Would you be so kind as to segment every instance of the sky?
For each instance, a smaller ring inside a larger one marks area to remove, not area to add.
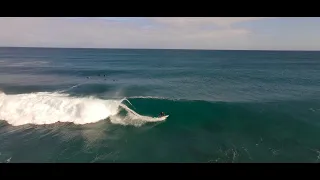
[[[89,48],[133,48],[138,49],[142,48],[155,49],[192,49],[245,50],[320,50],[320,18],[314,17],[215,17],[50,17],[46,18],[42,17],[0,17],[0,47],[44,47]]]

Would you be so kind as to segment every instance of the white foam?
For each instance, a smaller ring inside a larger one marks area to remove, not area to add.
[[[72,97],[67,94],[44,92],[39,92],[39,93],[8,95],[0,92],[0,119],[6,121],[13,126],[17,126],[27,124],[35,124],[39,125],[46,124],[50,124],[58,122],[72,122],[75,124],[81,124],[94,123],[108,118],[109,116],[112,123],[127,125],[138,125],[148,122],[163,121],[164,119],[145,116],[140,115],[123,104],[121,104],[123,100],[104,100],[92,97]],[[128,113],[124,118],[117,114],[121,108],[125,109]]]
[[[62,93],[68,91],[81,85],[85,84],[86,83],[81,83],[76,85],[75,85],[69,88],[59,91],[55,92],[58,93]]]
[[[132,97],[128,97],[128,99],[156,99],[165,100],[169,100],[176,101],[181,100],[183,99],[175,98],[168,98],[164,97],[150,96],[130,96]]]
[[[160,117],[156,117],[144,116],[137,113],[126,106],[127,105],[121,104],[120,107],[121,107],[127,111],[128,113],[127,115],[122,117],[123,116],[116,115],[118,116],[112,116],[110,117],[110,121],[115,124],[128,125],[140,126],[148,122],[157,122],[167,120],[165,119],[169,116]]]
[[[135,99],[167,99],[163,97],[151,96],[132,96],[128,98]]]
[[[33,66],[39,67],[45,64],[49,64],[49,62],[47,61],[29,61],[25,62],[20,62],[8,64],[5,66],[10,67],[35,67]]]

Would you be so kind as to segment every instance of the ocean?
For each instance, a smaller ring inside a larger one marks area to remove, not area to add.
[[[52,163],[65,162],[115,162],[120,163],[129,162],[236,163],[274,162],[306,162],[315,163],[320,161],[320,77],[320,52],[294,51],[171,50],[135,49],[74,49],[52,48],[0,48],[0,162],[7,163],[36,162],[47,162]],[[157,116],[162,112],[169,116],[165,119]]]

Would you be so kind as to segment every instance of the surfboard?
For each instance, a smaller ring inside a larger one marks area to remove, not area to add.
[[[169,115],[164,115],[166,116],[158,117],[154,117],[157,119],[165,120]]]

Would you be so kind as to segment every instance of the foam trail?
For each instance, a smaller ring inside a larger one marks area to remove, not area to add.
[[[4,120],[13,126],[17,126],[27,124],[35,124],[39,125],[46,124],[52,124],[58,122],[72,122],[75,124],[81,124],[94,123],[109,118],[113,117],[112,123],[129,125],[131,124],[135,125],[138,120],[140,123],[147,122],[152,122],[165,120],[162,118],[155,118],[141,115],[135,112],[123,104],[121,104],[124,100],[128,101],[127,99],[117,100],[104,100],[92,97],[72,97],[67,94],[44,92],[37,93],[23,94],[11,95],[7,95],[3,93],[0,93],[0,120]],[[117,114],[121,108],[127,111],[128,113],[125,117],[121,117]],[[115,117],[117,121],[113,121]]]
[[[120,107],[126,110],[128,113],[126,116],[122,117],[120,115],[114,116],[110,116],[110,121],[115,124],[128,125],[133,125],[138,127],[148,122],[154,122],[163,121],[167,118],[165,117],[154,117],[144,116],[137,113],[126,106],[127,105],[121,104]]]
[[[81,85],[85,84],[86,83],[81,83],[79,84],[78,84],[64,90],[58,91],[56,92],[58,93],[62,93],[68,91]]]
[[[163,97],[151,96],[132,96],[128,98],[135,99],[167,99]]]
[[[128,99],[123,99],[125,100],[132,106],[134,107]]]
[[[157,99],[164,100],[168,100],[177,101],[182,100],[184,99],[174,98],[168,98],[164,97],[150,96],[130,96],[132,97],[128,97],[128,99]]]
[[[146,122],[153,122],[162,121],[166,119],[166,117],[156,117],[144,116],[137,113],[129,108],[125,105],[124,104],[120,104],[120,106],[129,112],[129,117],[131,114],[131,118],[134,118],[142,120]],[[134,116],[134,117],[132,116],[133,114]]]

